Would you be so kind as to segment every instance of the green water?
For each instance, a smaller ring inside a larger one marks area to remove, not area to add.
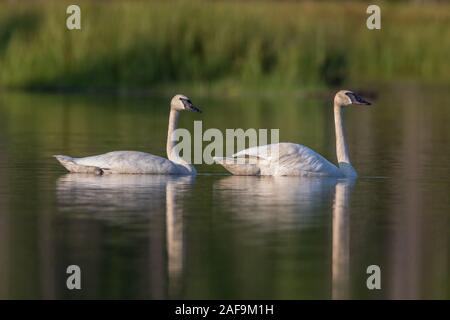
[[[378,90],[372,108],[349,108],[346,113],[347,133],[352,161],[360,176],[354,184],[328,179],[304,179],[292,177],[233,177],[217,166],[199,165],[197,178],[153,176],[91,176],[67,174],[50,155],[56,154],[83,156],[117,150],[140,150],[164,156],[169,97],[123,97],[1,93],[0,98],[0,298],[189,298],[202,299],[255,298],[259,299],[348,298],[450,298],[450,147],[450,94],[448,90],[417,87],[391,87]],[[260,98],[251,95],[242,98],[190,97],[204,110],[202,114],[184,113],[179,126],[192,129],[193,120],[203,120],[203,128],[280,128],[280,140],[305,144],[335,162],[333,116],[329,100],[316,97]],[[72,264],[80,265],[82,275],[82,289],[71,291],[66,288],[66,267]],[[373,263],[381,268],[381,290],[368,290],[366,268]]]

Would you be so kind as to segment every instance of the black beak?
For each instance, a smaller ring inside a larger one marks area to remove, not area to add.
[[[348,95],[352,102],[352,104],[359,105],[371,105],[371,103],[360,96],[354,93],[347,93],[347,97]]]
[[[186,99],[180,98],[186,110],[190,111],[195,112],[201,113],[202,112],[198,107],[194,106],[190,100],[188,99]]]
[[[200,109],[193,105],[192,104],[189,108],[190,111],[195,112],[202,113],[202,111]]]

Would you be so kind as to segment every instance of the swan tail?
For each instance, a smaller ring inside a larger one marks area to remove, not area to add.
[[[219,157],[213,157],[214,161],[218,164],[222,165],[225,169],[234,175],[260,175],[260,167],[255,163],[249,163],[247,159],[241,158]]]
[[[70,172],[75,173],[92,173],[98,175],[102,175],[104,172],[104,170],[98,167],[81,165],[77,164],[74,160],[74,158],[68,156],[62,155],[54,155],[54,156],[61,164],[63,166]]]

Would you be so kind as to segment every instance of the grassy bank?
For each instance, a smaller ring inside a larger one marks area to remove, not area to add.
[[[371,31],[366,28],[366,5],[362,3],[264,2],[177,1],[155,2],[134,1],[130,2],[79,2],[82,10],[82,31],[68,31],[65,26],[66,8],[70,1],[42,1],[38,3],[27,2],[0,3],[0,86],[12,88],[100,88],[125,90],[132,88],[157,89],[180,84],[203,88],[218,88],[234,90],[244,87],[269,88],[289,88],[411,80],[416,81],[450,83],[448,59],[450,55],[450,5],[414,5],[382,3],[382,31]]]

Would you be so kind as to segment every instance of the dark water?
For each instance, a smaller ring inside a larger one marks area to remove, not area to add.
[[[374,108],[352,108],[345,114],[352,161],[360,176],[354,184],[328,179],[305,179],[290,177],[232,177],[217,166],[199,165],[197,178],[154,176],[91,176],[66,174],[50,155],[57,154],[81,156],[116,150],[140,150],[164,156],[169,97],[114,98],[105,96],[55,96],[2,93],[0,97],[0,298],[259,298],[263,299],[342,298],[450,298],[450,127],[450,94],[448,90],[417,87],[392,87],[379,89]],[[330,101],[318,98],[257,98],[250,96],[237,99],[190,97],[204,109],[204,114],[184,114],[180,125],[191,130],[193,119],[202,119],[204,128],[280,128],[280,140],[304,143],[335,162],[333,118]],[[66,267],[74,263],[82,269],[82,290],[69,291],[66,287]],[[376,264],[381,268],[381,290],[367,290],[367,266]]]

